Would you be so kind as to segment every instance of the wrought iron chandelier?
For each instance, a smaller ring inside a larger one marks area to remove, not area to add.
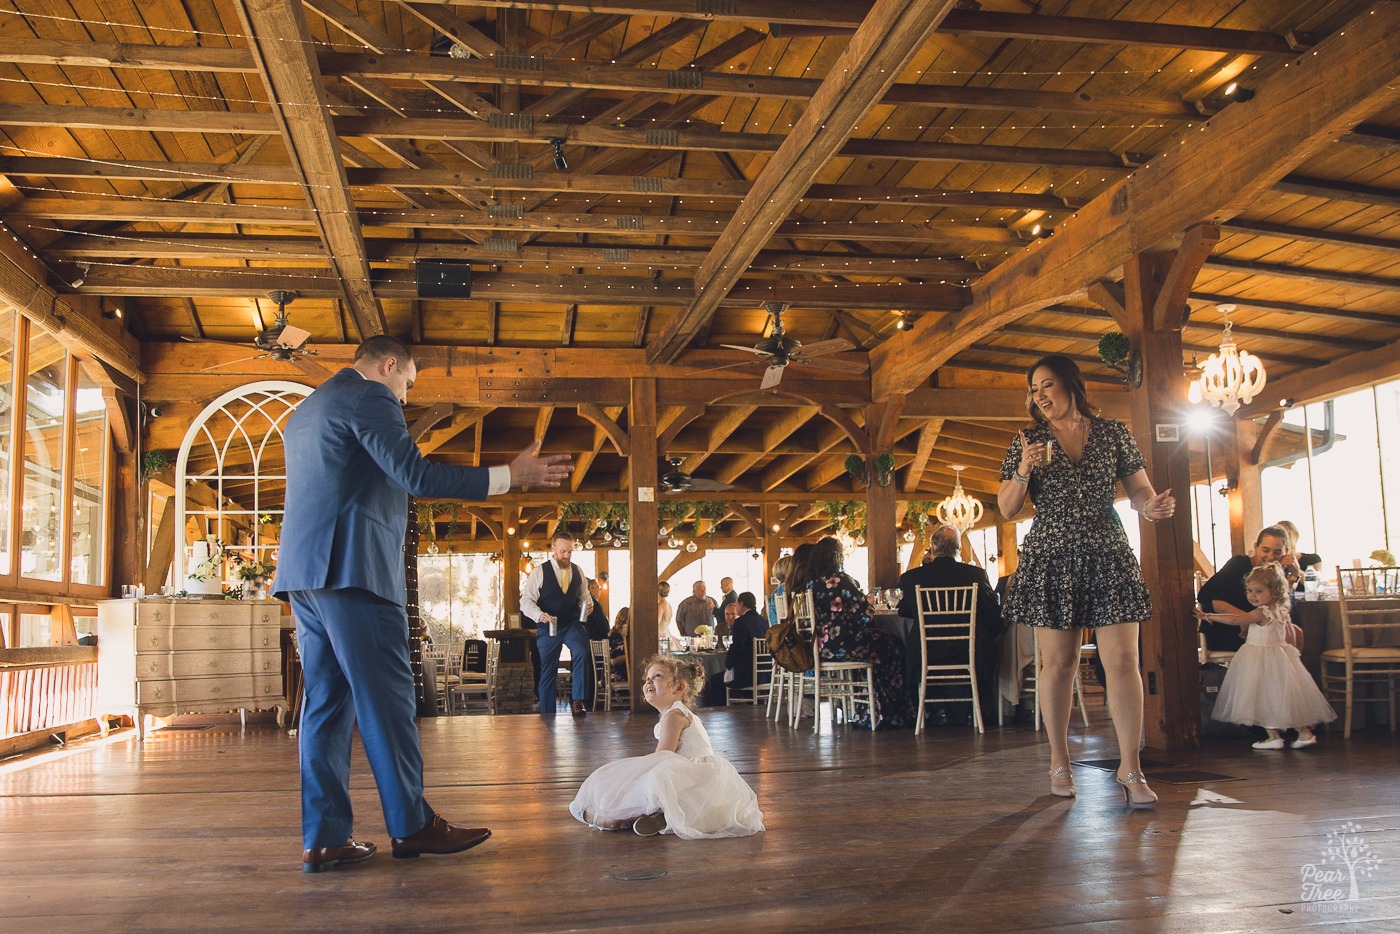
[[[1224,329],[1219,352],[1211,355],[1202,366],[1202,374],[1189,385],[1188,398],[1193,405],[1206,401],[1232,415],[1244,404],[1248,404],[1264,390],[1267,378],[1265,368],[1257,356],[1238,349],[1232,335],[1232,325],[1228,316],[1237,306],[1225,303],[1217,308],[1224,317]]]
[[[936,514],[940,523],[956,529],[962,535],[977,524],[983,515],[983,504],[965,493],[961,485],[960,478],[961,471],[967,468],[963,465],[948,465],[955,473],[955,484],[953,492],[937,504]]]

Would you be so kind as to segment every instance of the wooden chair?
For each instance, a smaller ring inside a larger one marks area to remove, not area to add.
[[[870,722],[872,731],[876,726],[873,664],[865,661],[840,661],[824,660],[816,647],[815,630],[816,626],[811,590],[791,594],[790,602],[799,631],[813,640],[814,667],[808,672],[795,674],[796,685],[793,697],[792,714],[794,728],[800,721],[807,683],[811,683],[815,733],[820,729],[820,708],[823,698],[831,703],[833,722],[838,708],[842,710],[848,722],[852,719],[854,703],[867,703],[871,711]]]
[[[622,680],[612,680],[610,671],[609,689],[605,704],[605,710],[611,711],[614,703],[618,703],[624,711],[629,709],[631,704],[630,683],[631,664],[630,659],[630,650],[624,638],[623,643],[623,666],[624,672]],[[611,658],[608,663],[611,669]]]
[[[726,689],[726,706],[737,704],[747,704],[756,706],[762,696],[771,708],[771,697],[776,666],[764,637],[754,637],[753,642],[753,652],[751,668],[751,688],[736,690]]]
[[[1236,655],[1234,650],[1212,650],[1207,647],[1205,633],[1198,633],[1198,661],[1200,665],[1215,663],[1226,668]]]
[[[605,639],[589,641],[593,665],[594,677],[594,710],[598,709],[600,704],[609,710],[611,672],[609,640]]]
[[[1344,736],[1350,739],[1354,704],[1387,703],[1390,731],[1396,732],[1396,681],[1400,674],[1400,567],[1345,569],[1338,567],[1340,609],[1344,644],[1342,649],[1328,649],[1321,653],[1323,688],[1328,700],[1343,700],[1345,705]],[[1358,687],[1384,686],[1384,696],[1356,696]]]
[[[1038,689],[1038,683],[1041,660],[1039,649],[1037,645],[1034,661],[1022,683],[1022,694],[1030,694],[1033,699],[1033,727],[1036,732],[1040,730],[1042,720]],[[1082,722],[1085,727],[1089,725],[1082,687],[1082,671],[1076,671],[1073,687]],[[998,726],[1004,726],[1004,711],[998,706]],[[1085,649],[1093,648],[1092,644],[1081,647],[1081,659]]]
[[[451,690],[461,683],[460,669],[464,648],[463,643],[436,643],[424,642],[421,648],[421,655],[427,677],[427,668],[431,663],[435,692],[437,713],[442,714],[450,714],[452,710]]]
[[[922,631],[921,648],[923,677],[919,687],[918,712],[915,728],[916,735],[923,730],[929,687],[968,686],[969,694],[934,699],[941,703],[967,701],[971,702],[974,723],[979,733],[985,732],[981,712],[975,668],[976,606],[977,584],[959,587],[918,587],[915,592],[919,626]],[[931,649],[955,646],[960,643],[966,647],[966,660],[946,663],[930,663]]]
[[[448,714],[457,713],[459,707],[464,712],[468,709],[473,699],[479,699],[489,711],[490,705],[490,690],[489,679],[486,669],[486,644],[484,640],[467,640],[463,645],[463,653],[458,657],[456,673],[457,682],[448,688]]]

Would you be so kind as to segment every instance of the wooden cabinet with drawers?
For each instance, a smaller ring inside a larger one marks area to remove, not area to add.
[[[144,715],[168,716],[180,713],[211,713],[252,709],[276,709],[279,725],[285,721],[286,703],[283,691],[280,635],[282,606],[276,601],[241,601],[182,599],[103,600],[98,606],[98,650],[99,678],[96,710],[100,726],[106,733],[106,714],[130,714],[144,740]]]

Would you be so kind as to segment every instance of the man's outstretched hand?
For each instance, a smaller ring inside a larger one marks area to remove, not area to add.
[[[572,468],[571,456],[567,454],[537,456],[542,442],[537,439],[517,456],[509,465],[512,488],[531,487],[558,487],[562,481],[570,475]]]

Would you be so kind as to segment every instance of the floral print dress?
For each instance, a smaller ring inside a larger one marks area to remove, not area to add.
[[[844,573],[813,581],[811,591],[816,630],[816,646],[825,661],[868,661],[874,664],[875,709],[875,729],[907,727],[912,721],[914,702],[906,689],[904,674],[904,647],[897,637],[872,627],[869,599],[856,582]],[[856,725],[869,727],[869,712],[858,708]]]
[[[1143,622],[1152,616],[1151,598],[1114,506],[1118,482],[1145,467],[1144,460],[1127,426],[1115,420],[1092,417],[1080,462],[1072,462],[1059,444],[1055,445],[1051,464],[1033,469],[1027,494],[1037,510],[1032,526],[1022,544],[1020,562],[1006,593],[1003,617],[1013,623],[1058,629],[1093,628],[1124,622]],[[1001,467],[1001,479],[1011,480],[1022,455],[1020,434],[1014,437]],[[1024,432],[1030,444],[1054,438],[1049,425],[1040,423]]]

